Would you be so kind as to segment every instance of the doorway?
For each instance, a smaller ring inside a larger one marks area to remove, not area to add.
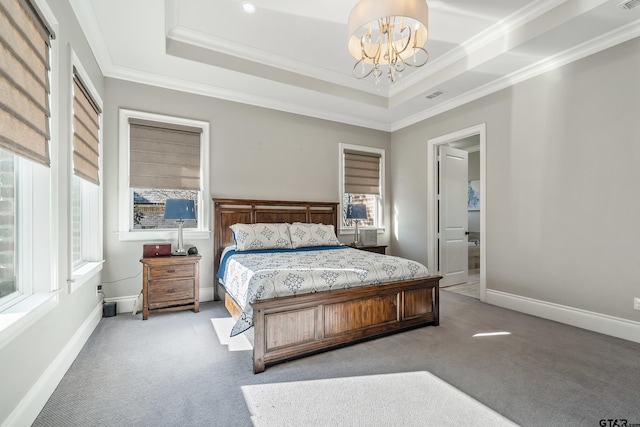
[[[473,181],[473,188],[478,197],[477,204],[463,215],[468,215],[469,221],[466,230],[469,234],[457,242],[459,255],[460,245],[468,246],[469,265],[465,264],[469,277],[458,289],[462,293],[472,296],[475,291],[475,297],[485,302],[486,284],[486,186],[486,123],[478,125],[432,139],[428,141],[428,159],[427,163],[428,183],[427,205],[428,257],[428,268],[433,272],[444,275],[448,260],[447,256],[460,256],[451,254],[441,220],[441,207],[450,206],[445,199],[446,193],[441,194],[441,184],[446,184],[439,169],[438,156],[443,146],[468,152],[471,158],[477,158],[478,165],[469,169],[469,181]],[[439,184],[439,178],[444,181]],[[458,217],[463,213],[458,212]]]

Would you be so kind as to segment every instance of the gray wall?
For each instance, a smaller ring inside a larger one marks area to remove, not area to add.
[[[58,257],[57,278],[61,290],[58,294],[58,301],[55,307],[0,349],[0,425],[4,422],[21,403],[22,414],[28,418],[37,416],[31,410],[39,411],[39,398],[48,399],[47,386],[58,384],[55,379],[66,371],[65,363],[71,363],[75,355],[70,347],[75,333],[82,329],[84,323],[102,302],[96,295],[95,286],[100,277],[86,284],[72,294],[67,293],[69,235],[68,221],[69,215],[70,147],[71,69],[70,46],[74,49],[100,95],[104,98],[102,76],[67,0],[48,0],[48,4],[59,24],[55,30],[57,39],[52,62],[59,72],[52,82],[52,118],[56,124],[53,128],[51,147],[52,166],[51,173],[58,181],[58,210],[52,214],[58,220],[51,225],[58,231],[57,253]]]
[[[640,247],[635,227],[640,206],[637,189],[640,178],[640,84],[640,37],[632,40],[396,132],[392,133],[392,170],[393,208],[398,210],[397,227],[392,236],[392,247],[397,254],[426,262],[426,147],[429,139],[482,123],[487,126],[487,194],[482,195],[487,204],[486,257],[487,289],[640,322],[640,311],[633,311],[633,297],[640,297]]]
[[[387,194],[389,190],[390,133],[382,132],[191,94],[178,92],[114,79],[105,79],[105,124],[105,281],[119,281],[105,286],[106,297],[126,297],[138,295],[143,281],[140,276],[125,280],[141,271],[140,259],[143,242],[120,242],[116,234],[118,226],[117,194],[118,170],[118,109],[123,108],[206,121],[210,123],[210,181],[211,194],[203,197],[212,206],[211,197],[284,200],[339,201],[339,143],[357,144],[385,149],[387,158]],[[201,295],[211,294],[213,286],[213,239],[186,242],[197,247],[203,257],[200,267]],[[389,241],[390,214],[388,196],[385,208],[386,233],[378,239],[383,245]],[[352,241],[353,235],[338,236],[345,242]]]

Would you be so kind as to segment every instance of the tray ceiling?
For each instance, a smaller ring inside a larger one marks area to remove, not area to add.
[[[357,0],[326,0],[313,2],[296,0],[255,0],[256,13],[243,13],[241,0],[71,0],[71,4],[105,76],[170,88],[385,131],[396,130],[559,66],[636,37],[640,35],[640,7],[627,11],[619,6],[620,0],[469,0],[427,1],[430,9],[429,37],[426,46],[431,58],[425,66],[404,72],[399,82],[392,86],[374,84],[373,80],[356,80],[351,74],[354,61],[347,51],[347,18]]]

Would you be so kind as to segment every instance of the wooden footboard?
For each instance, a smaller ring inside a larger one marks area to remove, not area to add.
[[[265,366],[288,360],[411,328],[427,325],[439,325],[439,276],[432,276],[425,279],[343,290],[324,292],[260,301],[253,304],[254,323],[253,346],[253,373],[264,372]],[[237,313],[238,308],[229,297],[228,310]]]

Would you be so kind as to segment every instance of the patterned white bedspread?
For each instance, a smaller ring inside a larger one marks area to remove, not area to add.
[[[244,311],[232,329],[231,337],[241,333],[253,327],[253,310],[251,304],[258,300],[338,289],[344,289],[362,286],[415,279],[430,276],[427,268],[420,263],[406,259],[343,247],[338,249],[331,249],[294,252],[250,253],[236,253],[230,256],[226,263],[223,279],[224,287]]]

